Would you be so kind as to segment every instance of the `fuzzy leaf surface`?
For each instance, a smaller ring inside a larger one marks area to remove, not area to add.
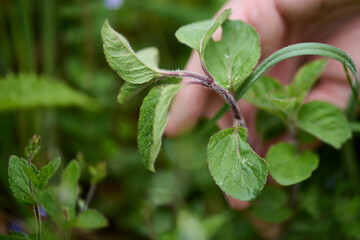
[[[82,229],[90,230],[102,228],[107,226],[109,224],[108,223],[105,217],[97,211],[92,209],[87,209],[80,213],[80,215],[76,218],[75,222],[74,227]]]
[[[267,178],[267,166],[265,160],[259,157],[251,148],[247,142],[246,130],[242,128],[238,127],[238,129],[234,128],[230,128],[219,132],[211,137],[208,147],[208,162],[210,171],[217,185],[227,194],[239,200],[248,201],[255,199],[264,186]]]
[[[151,84],[151,82],[146,83],[142,84],[135,84],[127,82],[125,82],[121,87],[118,95],[117,98],[118,103],[121,104],[130,99],[137,94],[143,90]],[[141,50],[136,53],[141,60],[142,60],[150,66],[155,67],[153,68],[158,68],[159,60],[159,52],[157,48],[153,47],[149,47]]]
[[[274,179],[280,184],[286,186],[298,183],[310,177],[313,171],[318,167],[319,161],[318,156],[314,153],[310,151],[305,151],[299,154],[294,146],[288,143],[280,143],[271,147],[268,152],[266,156],[266,160],[268,165],[269,172]]]
[[[200,53],[200,49],[202,40],[208,29],[211,26],[212,22],[211,20],[204,20],[206,21],[202,21],[186,25],[181,27],[176,31],[175,35],[178,40],[182,43],[194,49],[199,53]]]
[[[159,69],[150,65],[140,58],[132,49],[129,43],[125,37],[118,33],[109,25],[108,21],[105,21],[102,27],[101,36],[102,34],[103,45],[105,56],[111,68],[116,71],[119,76],[126,81],[131,83],[138,84],[144,83],[162,75]]]
[[[29,179],[28,177],[24,171],[23,167],[24,163],[26,166],[27,162],[27,161],[14,155],[12,155],[9,160],[8,175],[9,173],[9,184],[15,198],[21,203],[26,204],[30,204],[34,203],[34,201],[30,190],[29,183]]]
[[[248,76],[256,65],[260,56],[259,38],[256,32],[252,27],[245,23],[240,21],[225,21],[223,25],[222,40],[217,42],[210,39],[204,51],[204,57],[205,65],[210,73],[214,78],[217,84],[226,89],[234,89],[241,84],[246,76]]]
[[[200,47],[200,53],[202,59],[203,57],[204,51],[212,36],[219,27],[227,20],[231,13],[231,9],[227,9],[223,11],[209,27],[206,32],[201,42]]]
[[[324,102],[316,101],[304,104],[299,111],[296,123],[298,127],[307,132],[313,135],[337,149],[339,149],[344,142],[349,139],[352,135],[350,126],[346,118],[340,110],[336,107],[328,103]]]
[[[97,102],[84,94],[71,88],[59,80],[45,76],[41,76],[33,74],[19,74],[17,75],[9,75],[4,79],[0,79],[0,111],[4,111],[22,109],[48,107],[60,107],[75,106],[85,108],[91,110],[96,110],[98,106]]]
[[[156,87],[154,87],[144,99],[143,103],[140,109],[140,113],[138,125],[138,135],[137,137],[139,150],[142,162],[150,171],[155,171],[154,163],[158,154],[160,150],[162,137],[165,127],[167,120],[167,116],[168,110],[173,99],[176,94],[183,86],[173,84],[175,85],[163,85]]]
[[[183,26],[176,31],[175,35],[179,41],[192,48],[196,50],[202,58],[202,56],[205,48],[210,39],[217,29],[229,16],[232,10],[228,9],[220,14],[215,21],[209,20],[202,21]]]

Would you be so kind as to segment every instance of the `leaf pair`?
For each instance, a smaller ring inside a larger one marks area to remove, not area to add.
[[[328,103],[316,101],[302,104],[309,91],[325,68],[326,64],[326,60],[317,60],[304,65],[297,73],[291,85],[284,87],[277,81],[269,77],[263,77],[244,95],[244,99],[258,107],[279,117],[289,124],[289,121],[293,121],[297,127],[315,136],[321,140],[329,144],[338,149],[345,141],[351,137],[351,131],[348,122],[339,109]]]
[[[76,215],[76,204],[78,200],[78,183],[80,176],[80,167],[77,161],[73,159],[67,166],[62,173],[61,180],[59,186],[50,188],[46,191],[42,191],[38,190],[34,192],[34,198],[43,208],[47,213],[55,222],[59,226],[65,227],[69,229],[75,228],[88,229],[95,229],[107,226],[107,220],[100,213],[92,209],[83,210],[80,214]]]
[[[243,82],[244,78],[250,74],[257,63],[260,56],[259,38],[256,32],[252,27],[241,21],[226,21],[232,11],[224,10],[215,21],[204,21],[187,25],[181,28],[175,33],[179,41],[193,48],[199,53],[202,64],[213,78],[217,84],[226,89],[235,90]],[[211,37],[220,26],[222,26],[222,40],[217,42],[213,41]]]
[[[12,155],[9,160],[9,166],[8,170],[10,187],[13,193],[15,198],[21,203],[26,204],[33,204],[34,202],[33,195],[30,190],[30,184],[29,186],[30,180],[33,186],[41,190],[45,189],[46,186],[49,180],[53,175],[59,166],[60,164],[60,158],[56,158],[56,159],[50,162],[45,166],[39,170],[32,164],[29,167],[28,163],[25,159]]]
[[[314,136],[336,148],[340,148],[343,143],[351,137],[351,132],[348,122],[339,109],[328,103],[315,101],[301,105],[309,91],[326,66],[326,60],[317,60],[304,65],[297,73],[292,84],[284,87],[277,81],[269,77],[260,78],[258,82],[244,95],[245,99],[260,108],[277,116],[287,123],[290,128],[298,128]],[[317,155],[309,151],[299,153],[292,144],[280,143],[271,147],[266,157],[268,164],[270,173],[279,184],[286,185],[291,185],[309,178],[312,172],[317,168],[319,160]]]

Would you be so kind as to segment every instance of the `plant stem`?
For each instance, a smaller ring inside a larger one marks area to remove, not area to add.
[[[93,183],[94,184],[91,184],[88,192],[86,198],[83,208],[80,210],[82,211],[86,210],[88,207],[93,197],[96,190],[97,185]]]
[[[41,217],[40,208],[39,204],[36,205],[37,209],[38,221],[38,227],[39,225],[38,230],[39,240],[41,240],[42,228],[42,222]]]
[[[197,73],[185,71],[166,71],[161,73],[163,74],[170,77],[184,78],[185,77],[194,79],[199,80],[204,84],[205,84],[206,87],[210,87],[211,81],[212,83],[211,79],[203,75]]]
[[[37,215],[36,206],[37,205],[33,204],[33,211],[35,219],[35,227],[36,235],[36,239],[39,240],[39,236],[38,235],[39,231],[38,226],[38,219]]]
[[[240,126],[246,129],[246,126],[236,102],[235,98],[231,95],[229,91],[223,88],[214,81],[214,80],[204,66],[204,72],[205,72],[207,76],[202,75],[197,73],[185,71],[170,71],[162,72],[162,74],[169,76],[182,78],[185,77],[192,78],[200,81],[200,83],[198,82],[191,82],[192,84],[196,84],[201,85],[208,88],[212,88],[214,90],[226,101],[233,113],[234,117],[234,125]]]

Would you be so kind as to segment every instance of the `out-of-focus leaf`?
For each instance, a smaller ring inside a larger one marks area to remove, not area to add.
[[[180,210],[177,215],[177,230],[176,232],[177,240],[206,240],[207,238],[205,230],[202,225],[200,219],[199,219],[188,211],[184,210]]]
[[[68,219],[68,217],[61,207],[61,204],[60,199],[57,198],[56,193],[57,188],[50,188],[48,189],[43,191],[35,189],[34,193],[34,197],[37,203],[39,203],[41,206],[51,218],[58,226],[62,227],[65,222],[65,219]]]
[[[57,107],[76,106],[85,108],[91,110],[95,110],[99,108],[98,103],[84,94],[71,88],[65,84],[55,79],[49,77],[30,74],[20,74],[18,75],[9,75],[4,79],[0,80],[0,111],[22,109],[28,108],[51,107]]]
[[[286,186],[294,184],[302,181],[310,177],[312,173],[318,166],[319,161],[318,156],[314,153],[310,151],[305,151],[301,153],[296,153],[296,148],[292,145],[288,143],[278,143],[270,148],[266,156],[266,160],[268,164],[269,172],[274,179],[280,184]]]
[[[49,180],[53,175],[56,171],[60,165],[61,161],[60,156],[52,161],[49,162],[46,166],[42,167],[38,175],[39,183],[39,184],[38,188],[41,190],[45,188]]]
[[[360,237],[360,200],[359,196],[357,196],[352,199],[348,200],[349,199],[342,199],[338,200],[337,205],[335,208],[334,212],[337,219],[341,224],[340,226],[344,233],[348,236],[354,239],[359,239]]]
[[[95,210],[91,209],[87,209],[80,213],[81,214],[77,217],[73,226],[77,228],[88,230],[92,230],[107,227],[108,223],[105,217],[101,214]]]
[[[262,76],[264,77],[259,78],[257,82],[252,86],[244,96],[245,100],[262,109],[279,117],[283,119],[285,119],[285,117],[283,113],[277,109],[277,108],[274,102],[270,100],[268,96],[273,92],[276,91],[283,91],[283,87],[281,83],[276,80],[272,78],[267,76]]]
[[[326,66],[328,61],[323,59],[320,59],[306,64],[300,68],[296,74],[292,83],[292,85],[296,91],[298,96],[299,96],[303,99],[314,84],[315,82],[320,76],[324,70]]]
[[[75,206],[77,198],[77,186],[80,175],[80,167],[77,161],[75,160],[74,160],[69,163],[64,171],[63,171],[60,184],[58,188],[58,192],[60,203],[61,201],[63,208],[64,206],[64,212],[66,212],[67,218],[67,220],[71,220],[75,218]]]
[[[26,166],[27,162],[27,161],[14,155],[12,155],[9,160],[9,169],[8,167],[9,181],[10,187],[13,193],[15,198],[21,203],[26,204],[30,204],[34,203],[34,202],[30,189],[29,183],[29,179],[25,172],[24,171],[23,167],[24,163]]]
[[[292,216],[292,212],[288,205],[288,195],[281,189],[277,187],[270,186],[266,186],[263,190],[259,197],[255,200],[250,209],[251,213],[258,218],[267,222],[276,223],[283,222],[287,220]]]
[[[148,187],[148,191],[150,203],[154,206],[170,205],[180,201],[182,198],[182,184],[177,176],[172,172],[158,172],[152,179]]]
[[[89,165],[89,172],[91,176],[90,182],[93,184],[96,184],[103,180],[107,175],[107,171],[106,170],[107,166],[105,162],[99,162],[95,165]]]

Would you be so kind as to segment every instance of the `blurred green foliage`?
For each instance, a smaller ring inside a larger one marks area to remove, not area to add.
[[[122,82],[106,63],[102,50],[100,30],[105,19],[109,19],[113,27],[125,35],[136,51],[153,45],[160,50],[160,68],[174,69],[185,65],[190,49],[176,41],[174,33],[180,26],[196,21],[211,18],[226,0],[104,0],[92,1],[80,0],[70,1],[48,0],[6,0],[0,2],[0,86],[5,83],[6,76],[44,76],[43,80],[56,85],[60,83],[95,101],[100,107],[96,112],[68,105],[59,109],[56,104],[30,106],[26,105],[0,112],[0,234],[9,234],[9,230],[33,233],[34,225],[31,210],[16,203],[11,194],[7,179],[8,158],[12,154],[21,155],[28,140],[34,133],[41,135],[43,142],[43,149],[34,164],[40,167],[58,156],[62,157],[62,169],[74,158],[81,159],[92,166],[89,171],[82,174],[80,194],[84,199],[92,183],[98,183],[91,207],[100,210],[109,220],[109,227],[94,233],[75,232],[76,239],[90,239],[94,234],[103,239],[260,239],[249,220],[253,214],[268,206],[269,199],[262,197],[252,210],[241,212],[231,211],[224,199],[222,192],[217,188],[208,171],[205,160],[207,138],[198,137],[197,131],[178,139],[166,139],[157,164],[159,170],[155,175],[142,167],[136,145],[136,139],[138,112],[144,93],[128,101],[126,105],[118,105],[116,98]],[[340,160],[344,154],[324,145],[319,151],[321,162],[310,181],[303,182],[292,218],[283,231],[283,239],[359,239],[359,202],[358,193],[349,181],[346,163]],[[38,89],[28,86],[26,94],[36,98]],[[270,126],[277,125],[277,120],[260,118]],[[94,168],[101,168],[103,161],[107,164],[107,171],[96,172]],[[259,126],[264,136],[277,135]],[[283,193],[277,193],[283,202],[283,194],[290,194],[291,190],[286,188]],[[50,181],[59,182],[62,177],[58,174]],[[270,205],[274,210],[282,208],[283,204]],[[44,229],[50,234],[50,224],[46,222]],[[50,87],[45,90],[50,94],[55,88]],[[358,133],[355,137],[355,144],[359,144]],[[350,148],[350,154],[357,154]]]

